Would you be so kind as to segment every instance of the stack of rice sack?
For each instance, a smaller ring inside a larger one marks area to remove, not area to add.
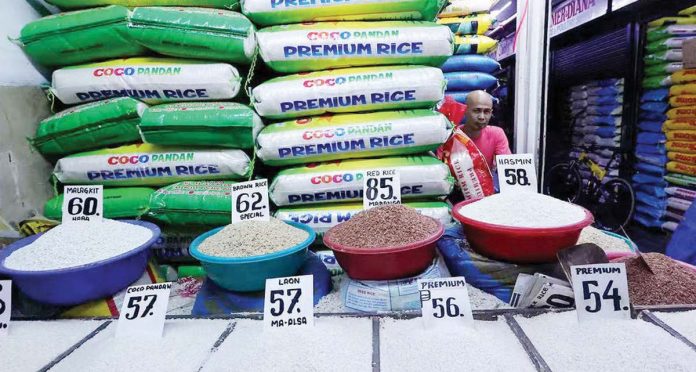
[[[619,176],[621,157],[614,154],[621,144],[624,80],[616,78],[589,81],[583,84],[571,87],[568,101],[572,119],[572,147],[569,155],[576,160],[582,152],[586,152],[588,157],[606,169],[608,179]],[[586,178],[591,177],[591,170],[581,167],[580,172]],[[592,151],[588,151],[585,147],[590,147]]]
[[[428,154],[445,141],[449,133],[449,120],[432,108],[444,98],[445,80],[439,67],[453,53],[452,34],[449,28],[432,22],[444,1],[361,0],[348,2],[315,3],[290,1],[271,2],[247,0],[242,2],[242,11],[258,25],[267,26],[257,32],[260,56],[270,69],[282,75],[268,80],[252,89],[252,103],[260,116],[275,123],[266,126],[256,138],[256,155],[267,165],[279,171],[270,186],[271,199],[279,207],[275,217],[306,223],[321,233],[362,210],[362,190],[365,171],[394,167],[400,171],[403,200],[424,212],[444,220],[450,220],[447,205],[439,200],[451,191],[452,181],[447,166]]]
[[[68,8],[89,8],[42,18],[25,26],[18,41],[35,62],[54,69],[50,94],[71,107],[43,121],[31,142],[38,151],[55,162],[54,177],[61,184],[100,184],[105,186],[105,213],[107,218],[129,218],[146,216],[155,220],[164,227],[161,241],[155,247],[178,256],[187,251],[188,242],[200,230],[228,222],[230,212],[229,183],[234,180],[244,180],[251,176],[252,166],[248,152],[253,151],[255,137],[264,124],[250,107],[231,102],[241,90],[242,78],[237,66],[249,65],[256,49],[255,26],[241,14],[222,9],[237,2],[228,0],[191,1],[185,0],[138,0],[126,2],[132,9],[112,4],[125,2],[113,0],[55,0],[56,5]],[[61,200],[59,196],[46,204],[46,215],[59,219]],[[190,7],[155,7],[147,5],[192,5],[214,6],[221,9]],[[183,226],[194,222],[200,229]]]
[[[645,226],[673,231],[681,219],[685,206],[690,205],[691,199],[681,197],[690,195],[690,190],[681,188],[694,184],[694,179],[688,171],[693,169],[688,150],[689,130],[696,127],[689,127],[688,123],[694,115],[689,108],[696,105],[696,101],[692,101],[691,93],[696,93],[696,89],[691,90],[689,83],[693,81],[688,72],[683,70],[681,46],[686,39],[696,36],[696,18],[688,17],[668,17],[650,23],[647,38],[643,87],[644,91],[641,100],[636,150],[636,173],[633,179],[637,202],[635,220]]]
[[[493,50],[497,46],[497,41],[484,35],[496,21],[489,11],[494,2],[486,0],[476,1],[453,1],[439,13],[438,23],[449,27],[455,35],[455,47],[454,56],[450,57],[442,67],[447,84],[446,96],[451,97],[461,103],[465,103],[469,92],[475,90],[485,90],[490,91],[498,87],[498,81],[492,74],[500,69],[500,63],[485,55]]]

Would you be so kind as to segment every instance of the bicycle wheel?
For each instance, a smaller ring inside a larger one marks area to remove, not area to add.
[[[544,193],[559,199],[568,201],[574,204],[579,199],[582,191],[582,178],[576,167],[572,167],[569,163],[561,163],[554,166],[549,170],[545,179]]]
[[[617,178],[608,181],[600,186],[600,197],[595,210],[595,223],[598,227],[606,230],[617,231],[626,225],[630,220],[633,214],[635,206],[635,196],[631,185],[627,181]]]

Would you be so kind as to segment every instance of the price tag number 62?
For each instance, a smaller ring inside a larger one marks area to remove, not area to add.
[[[152,310],[157,299],[157,295],[146,295],[144,296],[132,296],[129,300],[127,306],[127,310],[134,310],[130,313],[126,313],[125,318],[131,320],[139,317],[143,318],[149,315],[153,315]],[[141,304],[145,303],[146,301],[147,303],[141,313]]]
[[[240,194],[236,201],[236,210],[240,213],[247,213],[250,209],[255,211],[264,209],[261,203],[263,198],[261,192],[253,192],[252,194],[244,193]]]

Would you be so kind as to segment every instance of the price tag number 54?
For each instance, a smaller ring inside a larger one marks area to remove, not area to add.
[[[153,308],[157,300],[157,295],[151,294],[153,295],[137,296],[131,296],[127,304],[127,311],[128,311],[125,315],[125,319],[131,320],[135,319],[139,317],[143,318],[150,315],[154,315]]]
[[[590,313],[596,313],[602,310],[602,300],[612,300],[613,307],[613,311],[621,311],[621,297],[619,293],[619,289],[613,286],[614,282],[613,280],[609,280],[606,287],[603,291],[603,293],[600,298],[600,292],[594,290],[596,289],[600,290],[598,281],[594,280],[582,282],[583,290],[583,296],[584,300],[592,300],[592,304],[585,306],[585,310]],[[627,308],[622,310],[629,310]]]

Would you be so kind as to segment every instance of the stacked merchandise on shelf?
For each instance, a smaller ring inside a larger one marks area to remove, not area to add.
[[[482,90],[491,91],[498,87],[498,80],[493,74],[500,69],[500,63],[486,55],[495,49],[498,41],[484,35],[497,21],[489,12],[493,2],[489,1],[477,1],[473,2],[459,1],[453,1],[439,13],[437,23],[448,26],[455,35],[455,55],[449,58],[441,68],[445,74],[447,82],[447,88],[445,95],[461,103],[466,103],[466,98],[469,92],[475,90]]]
[[[346,4],[317,4],[292,11],[286,7],[270,8],[260,2],[246,1],[241,10],[256,23],[265,26],[257,32],[260,56],[267,66],[280,76],[269,79],[253,88],[251,95],[254,107],[260,116],[270,123],[257,135],[256,154],[264,164],[278,171],[269,188],[271,199],[278,208],[274,215],[278,218],[307,224],[320,234],[362,210],[363,181],[367,171],[387,168],[399,170],[404,203],[444,222],[450,222],[449,209],[442,199],[452,190],[453,182],[447,166],[428,153],[445,142],[451,125],[447,118],[432,109],[444,98],[445,80],[440,67],[453,53],[453,35],[448,27],[432,22],[445,1],[422,1],[405,4],[389,1],[374,5]],[[402,6],[411,6],[411,13],[405,12]],[[403,20],[403,14],[410,14],[408,22]],[[377,13],[365,12],[365,6]]]
[[[696,183],[694,168],[696,160],[689,151],[692,141],[696,141],[696,136],[691,136],[696,127],[688,124],[696,121],[696,113],[690,110],[696,103],[692,96],[696,91],[690,84],[696,80],[690,77],[689,70],[684,70],[682,62],[682,45],[684,40],[696,36],[696,20],[689,17],[661,19],[650,23],[647,35],[643,89],[640,109],[636,150],[636,173],[633,178],[637,201],[635,220],[646,227],[659,228],[673,232],[693,199],[693,188]]]
[[[572,135],[572,146],[568,156],[573,159],[578,159],[582,153],[608,171],[605,180],[618,177],[621,163],[621,157],[617,152],[621,144],[624,80],[617,78],[600,80],[595,80],[571,87],[567,101],[569,106],[567,110],[571,113]],[[586,167],[581,167],[580,172],[584,179],[590,179],[591,171]]]
[[[226,9],[237,1],[223,0],[205,3],[218,9],[186,7],[149,7],[150,1],[131,2],[132,9],[116,5],[90,8],[90,1],[64,3],[69,7],[89,8],[50,16],[26,24],[17,42],[36,63],[53,69],[50,96],[70,107],[41,122],[31,144],[55,165],[54,178],[58,184],[99,184],[104,186],[104,211],[107,218],[150,218],[163,228],[161,239],[154,246],[156,256],[163,261],[193,260],[187,254],[189,243],[197,233],[229,221],[230,210],[229,183],[250,178],[253,167],[249,154],[263,123],[250,107],[232,102],[242,89],[242,77],[238,69],[250,64],[256,48],[255,27],[244,15]],[[45,215],[60,220],[62,199],[60,195],[46,203]]]

